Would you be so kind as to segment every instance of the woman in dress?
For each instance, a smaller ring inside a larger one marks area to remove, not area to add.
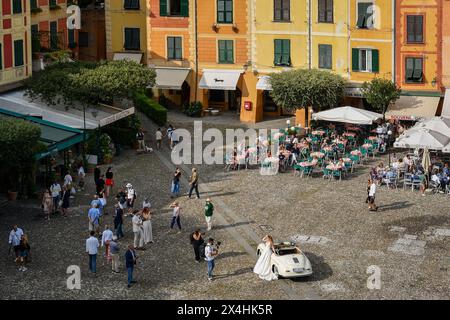
[[[200,262],[201,258],[201,255],[200,250],[201,246],[204,242],[204,240],[202,237],[202,233],[199,231],[201,230],[197,230],[193,232],[191,236],[191,243],[193,247],[195,255],[195,258],[196,262]]]
[[[149,208],[145,207],[142,211],[143,228],[143,232],[144,244],[153,243],[152,227],[151,218],[151,213]]]
[[[61,207],[63,216],[65,217],[67,216],[69,205],[70,207],[69,201],[70,197],[70,193],[69,189],[65,186],[63,186],[62,204]]]
[[[29,259],[30,253],[30,249],[31,249],[29,244],[27,235],[25,234],[21,236],[21,238],[19,248],[19,261],[20,265],[19,270],[24,272],[28,269],[25,266]]]
[[[105,193],[106,197],[110,197],[109,196],[112,191],[112,188],[114,184],[113,176],[113,172],[110,170],[113,168],[109,167],[108,168],[105,174],[106,181],[105,182],[106,187],[105,189]]]
[[[42,208],[43,210],[45,215],[45,219],[48,220],[50,219],[50,214],[53,210],[53,199],[49,190],[47,189],[46,189],[43,195],[42,202]]]
[[[277,279],[277,277],[272,271],[271,256],[274,251],[274,245],[272,236],[267,235],[262,239],[265,243],[265,247],[261,253],[259,258],[253,270],[257,274],[258,274],[261,279],[269,281]]]

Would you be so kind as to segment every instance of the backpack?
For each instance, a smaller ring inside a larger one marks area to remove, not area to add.
[[[202,243],[199,247],[200,253],[200,257],[204,259],[205,257],[206,259],[205,250],[207,243]]]

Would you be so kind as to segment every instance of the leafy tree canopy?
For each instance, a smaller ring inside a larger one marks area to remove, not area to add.
[[[342,99],[345,82],[341,76],[327,71],[315,69],[297,69],[279,73],[272,73],[270,76],[270,82],[272,86],[272,90],[270,94],[276,104],[288,111],[294,111],[311,105],[315,111],[318,111],[336,107]]]
[[[368,103],[375,109],[383,114],[383,119],[385,116],[385,114],[389,105],[399,99],[401,91],[401,89],[393,82],[391,80],[379,78],[376,78],[369,82],[365,82],[362,87],[362,91]]]

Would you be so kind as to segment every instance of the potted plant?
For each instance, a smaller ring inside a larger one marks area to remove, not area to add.
[[[188,105],[187,105],[183,108],[183,112],[187,115],[193,117],[197,117],[201,116],[202,110],[203,110],[203,106],[201,102],[197,101],[196,102],[192,102]]]

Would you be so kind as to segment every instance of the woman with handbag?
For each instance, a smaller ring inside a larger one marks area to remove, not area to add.
[[[47,189],[46,189],[43,195],[42,202],[42,206],[41,204],[45,217],[43,217],[47,220],[51,219],[50,218],[50,214],[53,210],[53,199],[49,190]]]

